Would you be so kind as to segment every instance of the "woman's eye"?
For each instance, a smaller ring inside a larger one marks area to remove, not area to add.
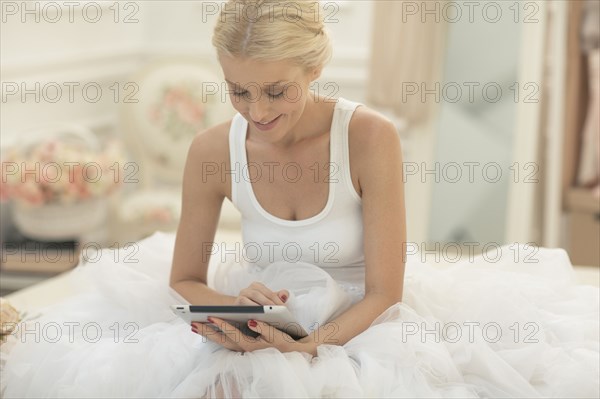
[[[248,93],[247,91],[242,92],[232,91],[232,94],[237,97],[245,96],[249,94]],[[275,94],[269,93],[268,92],[268,96],[272,98],[278,98],[282,97],[284,93],[283,92]]]

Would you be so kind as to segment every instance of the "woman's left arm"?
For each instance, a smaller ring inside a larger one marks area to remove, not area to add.
[[[392,305],[402,300],[405,264],[406,236],[406,223],[404,198],[402,153],[399,135],[394,125],[381,117],[365,112],[356,120],[352,119],[350,129],[356,133],[350,138],[350,143],[362,152],[358,166],[358,174],[361,191],[363,213],[365,268],[365,297],[335,319],[323,325],[308,336],[299,341],[303,351],[317,355],[316,348],[321,344],[343,345],[353,338],[367,329],[376,318]]]

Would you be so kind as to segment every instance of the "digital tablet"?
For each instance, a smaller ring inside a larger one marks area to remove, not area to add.
[[[285,332],[296,340],[307,336],[309,334],[305,330],[295,319],[286,306],[280,305],[250,306],[212,306],[190,305],[172,305],[171,307],[174,313],[190,324],[193,322],[208,322],[207,317],[212,316],[222,319],[226,321],[240,329],[242,333],[255,337],[260,334],[250,329],[247,325],[247,321],[252,319],[265,322],[280,330]]]

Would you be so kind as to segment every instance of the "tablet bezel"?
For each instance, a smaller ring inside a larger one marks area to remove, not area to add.
[[[248,335],[253,335],[247,324],[248,320],[252,319],[265,322],[280,330],[285,332],[295,340],[306,337],[309,333],[295,319],[286,306],[280,305],[248,306],[226,305],[171,305],[171,310],[189,324],[193,322],[208,322],[207,317],[212,316],[222,319],[234,325]]]

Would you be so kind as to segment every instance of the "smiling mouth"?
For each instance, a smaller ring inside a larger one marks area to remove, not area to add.
[[[255,122],[258,124],[263,125],[267,125],[272,122],[274,121],[282,115],[279,115],[279,116],[267,122]]]

